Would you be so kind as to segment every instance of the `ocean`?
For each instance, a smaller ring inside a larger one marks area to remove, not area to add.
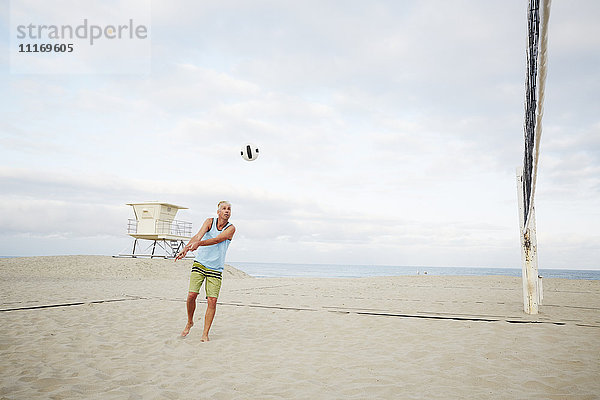
[[[521,277],[521,268],[452,267],[430,267],[363,265],[306,264],[278,263],[236,262],[227,262],[232,266],[241,270],[252,276],[260,278],[281,277],[311,277],[334,278],[353,278],[387,276],[396,276],[425,274],[432,275],[475,276],[497,275]],[[545,278],[557,278],[587,280],[600,280],[600,270],[539,269],[539,275]]]

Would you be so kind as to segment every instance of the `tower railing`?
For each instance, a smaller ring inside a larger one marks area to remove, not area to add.
[[[161,219],[155,221],[155,227],[154,232],[147,232],[149,234],[166,235],[171,235],[185,237],[192,237],[192,224],[191,222],[176,220],[159,220]],[[138,221],[135,219],[128,219],[127,234],[145,234],[145,232],[138,232]]]
[[[187,237],[191,237],[192,229],[192,223],[190,222],[174,220],[156,220],[156,234],[168,234],[178,236]]]
[[[137,227],[138,221],[135,219],[128,219],[127,232],[129,234],[136,234],[137,232]]]

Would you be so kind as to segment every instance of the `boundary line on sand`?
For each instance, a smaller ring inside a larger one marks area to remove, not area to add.
[[[471,316],[467,314],[458,315],[449,313],[446,315],[431,313],[409,314],[392,312],[383,310],[368,310],[356,308],[349,308],[325,306],[319,309],[315,308],[299,307],[289,307],[281,305],[248,304],[242,303],[221,303],[217,303],[222,306],[229,306],[259,308],[264,309],[274,309],[294,311],[324,311],[342,314],[351,314],[371,316],[425,319],[482,322],[505,322],[513,324],[548,324],[560,326],[564,326],[572,323],[577,326],[586,327],[600,328],[600,325],[587,324],[582,321],[556,321],[524,320],[517,317],[483,316]],[[0,309],[0,312],[21,311],[65,307],[128,301],[147,300],[162,300],[180,302],[186,302],[182,299],[171,299],[163,297],[143,297],[139,296],[125,295],[125,298],[87,301],[20,307],[4,309]],[[206,301],[198,299],[199,303],[205,303]]]
[[[340,308],[332,310],[326,308],[338,308],[336,307],[323,307],[322,310],[333,313],[350,314],[373,316],[408,318],[447,320],[483,322],[505,322],[515,324],[548,324],[560,326],[564,326],[571,322],[578,326],[600,328],[600,325],[593,325],[581,323],[574,321],[565,322],[530,320],[522,320],[510,318],[489,316],[491,317],[459,316],[450,314],[446,315],[416,314],[406,314],[381,311],[365,311]],[[291,310],[296,311],[321,311],[318,309],[278,306],[273,306],[254,304],[232,303],[217,303],[223,305],[243,307],[249,307],[271,309]]]
[[[63,307],[76,306],[84,305],[89,304],[98,304],[105,303],[126,301],[139,300],[146,299],[141,297],[135,297],[131,296],[128,298],[113,299],[101,300],[87,301],[68,303],[64,303],[44,305],[34,306],[19,307],[4,309],[0,309],[0,312],[18,311],[25,310],[30,310],[43,309]]]

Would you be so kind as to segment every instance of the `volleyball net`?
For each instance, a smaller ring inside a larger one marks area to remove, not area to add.
[[[548,20],[551,0],[529,0],[528,13],[527,73],[526,78],[524,136],[523,186],[524,222],[523,230],[527,230],[533,212],[539,156],[539,148],[542,131],[542,123],[547,63]]]

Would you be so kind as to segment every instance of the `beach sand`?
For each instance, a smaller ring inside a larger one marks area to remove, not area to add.
[[[178,337],[186,322],[185,302],[191,261],[112,258],[104,256],[64,256],[0,259],[0,399],[469,399],[600,399],[600,281],[544,280],[544,304],[539,315],[529,316],[522,312],[522,286],[520,278],[496,276],[480,277],[414,276],[340,279],[293,278],[253,278],[228,266],[208,344],[200,342],[205,305],[201,300],[196,312],[196,325],[186,339]]]

